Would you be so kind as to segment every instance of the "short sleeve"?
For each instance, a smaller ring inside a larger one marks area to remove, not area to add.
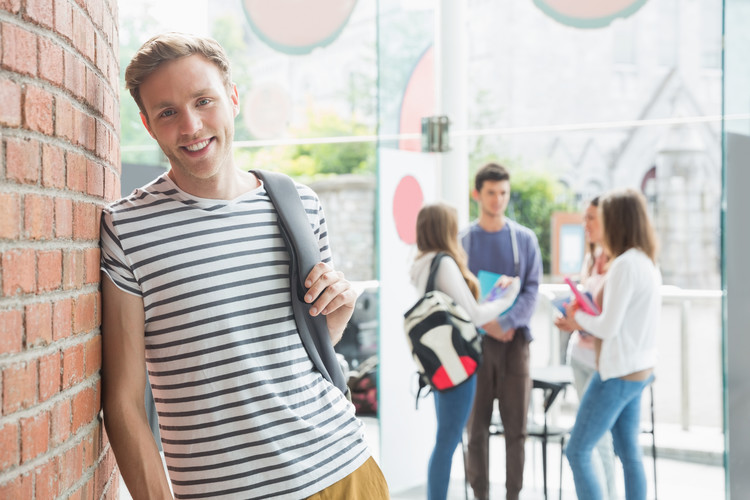
[[[107,275],[117,287],[126,292],[141,297],[142,295],[139,285],[130,267],[127,263],[126,256],[120,242],[114,226],[112,214],[109,209],[102,210],[100,237],[100,246],[101,252],[100,269],[107,274]]]

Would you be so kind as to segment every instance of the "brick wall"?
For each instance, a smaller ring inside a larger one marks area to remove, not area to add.
[[[118,36],[116,0],[0,0],[0,499],[116,498],[118,481],[115,463],[99,414],[101,395],[100,370],[101,363],[98,225],[102,204],[119,196]]]

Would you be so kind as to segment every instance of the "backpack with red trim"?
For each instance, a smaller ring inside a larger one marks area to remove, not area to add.
[[[481,360],[482,345],[480,336],[465,310],[446,294],[434,289],[434,282],[440,259],[449,255],[441,252],[436,255],[432,262],[424,296],[404,314],[404,325],[406,336],[419,371],[419,390],[417,394],[417,402],[422,389],[427,386],[440,392],[449,390],[464,382],[477,371]]]

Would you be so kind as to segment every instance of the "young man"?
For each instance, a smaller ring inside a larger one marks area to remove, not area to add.
[[[159,415],[163,450],[176,498],[314,498],[388,498],[387,485],[364,440],[364,430],[346,396],[315,369],[300,340],[293,313],[289,277],[289,254],[280,235],[276,211],[258,178],[235,167],[232,152],[235,118],[239,112],[239,98],[224,50],[212,39],[174,33],[154,37],[140,48],[126,70],[126,84],[141,111],[142,122],[170,161],[170,171],[104,210],[102,218],[103,400],[106,428],[123,477],[134,498],[171,498],[168,482],[146,418],[143,401],[146,363]],[[296,185],[318,239],[321,262],[307,275],[305,301],[311,304],[310,315],[324,315],[333,341],[338,341],[353,311],[356,295],[349,282],[332,268],[325,219],[317,197],[308,187]]]
[[[506,499],[517,500],[523,484],[524,449],[531,382],[529,371],[529,344],[532,339],[529,325],[536,303],[538,288],[542,273],[542,261],[537,239],[532,230],[504,217],[510,198],[510,175],[502,166],[490,162],[476,173],[473,195],[479,206],[479,220],[461,233],[461,242],[468,255],[469,268],[475,274],[482,270],[521,278],[521,290],[515,303],[507,313],[483,326],[486,333],[483,345],[483,361],[477,375],[477,388],[473,408],[468,424],[468,478],[477,499],[489,499],[489,428],[495,398],[497,399],[504,428],[506,451]]]

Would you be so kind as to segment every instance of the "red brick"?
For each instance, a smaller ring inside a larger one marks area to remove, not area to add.
[[[95,444],[99,440],[94,436],[93,432],[89,432],[87,436],[83,440],[83,468],[85,470],[94,465],[97,458],[97,449]],[[85,489],[93,492],[91,489],[94,484],[87,484]]]
[[[87,161],[85,157],[76,153],[68,152],[66,156],[67,162],[67,183],[68,189],[80,192],[86,192],[86,187]]]
[[[62,455],[60,465],[60,473],[58,478],[59,482],[59,487],[61,491],[67,490],[69,488],[81,477],[83,460],[82,446],[74,446]]]
[[[65,175],[65,158],[63,150],[56,146],[49,144],[42,144],[42,186],[61,189],[65,187],[66,180]]]
[[[67,440],[71,434],[71,401],[67,399],[57,402],[51,411],[51,445],[56,446]]]
[[[33,347],[46,345],[52,342],[52,304],[48,302],[41,302],[39,303],[29,304],[25,306],[26,329],[26,343],[27,347]]]
[[[6,140],[6,174],[8,178],[24,183],[36,183],[39,178],[40,164],[40,149],[38,141],[34,140],[12,139]]]
[[[103,114],[106,121],[111,125],[115,126],[115,99],[109,92],[105,92],[103,98]]]
[[[52,135],[54,130],[53,121],[53,108],[54,100],[52,95],[48,92],[38,87],[27,85],[26,90],[24,104],[24,111],[25,127],[31,130],[39,132],[48,135]]]
[[[100,115],[103,111],[103,82],[95,72],[87,68],[86,71],[86,99],[90,106],[96,110]]]
[[[37,467],[34,472],[35,481],[35,498],[40,499],[50,499],[57,498],[59,493],[57,486],[57,478],[58,474],[57,459],[55,458]]]
[[[73,233],[72,229],[73,225],[73,203],[71,199],[61,198],[55,198],[55,234],[57,238],[71,238]]]
[[[33,486],[33,479],[31,474],[27,473],[16,477],[0,485],[0,499],[28,499],[33,498],[32,494]]]
[[[73,313],[73,333],[76,334],[88,332],[96,327],[96,293],[91,293],[89,294],[81,295],[76,298],[74,302]]]
[[[99,227],[100,209],[94,203],[80,202],[74,202],[73,207],[73,238],[81,240],[99,240]]]
[[[18,423],[14,422],[9,422],[0,429],[0,470],[5,470],[20,463],[19,428]]]
[[[19,127],[21,124],[21,111],[22,93],[21,86],[12,81],[2,78],[0,81],[0,100],[3,104],[0,108],[0,125],[12,127]]]
[[[84,370],[84,346],[80,344],[69,348],[63,352],[63,372],[62,389],[67,389],[79,383],[83,380]]]
[[[37,254],[37,289],[42,292],[55,290],[59,289],[62,283],[62,250],[51,250],[49,251],[39,251]]]
[[[69,0],[55,0],[55,28],[57,32],[71,40],[73,35],[72,6]]]
[[[0,218],[0,238],[9,239],[16,239],[20,236],[21,228],[21,198],[16,193],[0,193],[0,214],[3,214]]]
[[[88,159],[87,164],[87,193],[93,196],[103,197],[104,191],[104,169],[102,165]]]
[[[31,194],[27,194],[24,199],[25,213],[24,232],[26,237],[33,240],[46,239],[51,239],[54,235],[54,202],[53,198]]]
[[[0,10],[4,10],[13,14],[17,14],[19,12],[21,5],[21,0],[0,0]]]
[[[61,381],[61,357],[59,351],[54,353],[44,356],[39,359],[39,402],[45,401],[60,391]]]
[[[82,60],[78,60],[78,56],[70,52],[64,51],[64,86],[75,96],[82,99],[85,95],[85,66]]]
[[[61,46],[46,38],[42,37],[38,39],[39,45],[39,76],[57,86],[62,86],[64,79],[64,71],[61,62],[63,59],[63,50]]]
[[[35,76],[37,72],[37,40],[36,35],[18,26],[8,23],[2,23],[2,66],[15,72],[28,75]]]
[[[94,61],[95,57],[94,43],[94,35],[96,31],[92,23],[87,16],[76,8],[73,12],[73,39],[74,45],[79,52],[90,61]]]
[[[34,361],[14,365],[3,370],[3,414],[7,415],[21,409],[30,407],[36,401],[37,391],[37,363]]]
[[[43,26],[50,28],[54,28],[53,4],[52,0],[26,0],[26,17]]]
[[[28,418],[21,419],[21,440],[22,462],[26,462],[48,451],[50,430],[50,417],[49,412],[45,411]]]
[[[108,59],[109,55],[109,47],[106,42],[105,38],[98,33],[96,33],[96,58],[95,65],[104,76],[107,80]]]
[[[36,256],[34,251],[28,249],[24,250],[18,249],[16,250],[9,250],[2,254],[3,286],[3,295],[9,296],[26,293],[32,293],[36,291]]]
[[[84,280],[84,262],[82,250],[68,250],[63,256],[63,289],[76,289],[82,287]]]
[[[74,134],[76,143],[90,151],[95,151],[96,139],[96,134],[95,119],[87,114],[76,110],[74,113]]]
[[[86,343],[85,350],[85,376],[88,378],[95,374],[101,369],[101,336],[95,336]]]
[[[97,246],[97,248],[84,249],[84,284],[91,284],[98,283],[100,276],[100,250]]]
[[[104,8],[103,2],[99,0],[89,0],[87,3],[87,9],[93,22],[96,26],[101,28],[103,24]]]
[[[64,98],[58,97],[56,101],[56,119],[55,123],[56,127],[55,132],[56,136],[67,139],[68,141],[73,142],[74,140],[74,108],[71,102]]]
[[[20,352],[23,347],[23,315],[21,310],[8,310],[6,311],[0,311],[0,332],[3,332],[0,336],[0,353],[7,354]]]
[[[72,335],[72,299],[69,298],[58,301],[53,304],[53,339],[57,340],[68,337]]]
[[[99,120],[96,120],[96,153],[99,157],[103,158],[107,158],[109,151],[109,137],[110,133],[103,121]]]
[[[90,387],[81,391],[73,397],[72,406],[73,413],[72,418],[72,432],[75,433],[85,425],[89,423],[95,418],[97,411],[95,407],[95,398],[94,389]]]

